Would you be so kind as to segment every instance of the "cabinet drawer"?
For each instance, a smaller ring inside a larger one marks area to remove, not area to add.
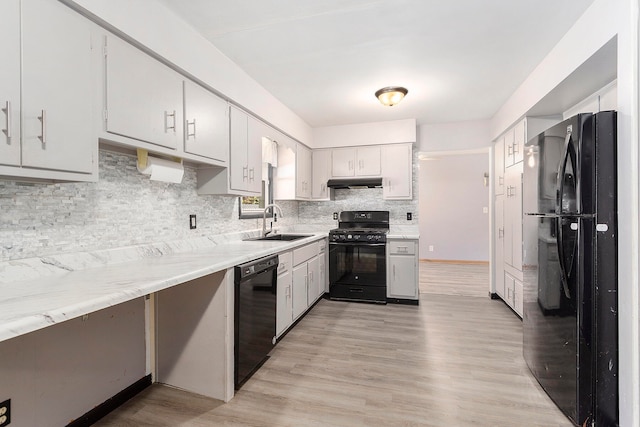
[[[303,262],[304,262],[313,257],[318,255],[318,247],[317,243],[312,243],[305,246],[293,250],[293,266],[296,266]]]
[[[292,268],[292,253],[291,251],[287,251],[278,255],[279,259],[279,263],[277,269],[277,274],[279,275],[291,270]]]
[[[404,255],[402,254],[411,255],[415,255],[415,243],[412,241],[404,241],[390,241],[388,245],[389,253],[393,254]]]

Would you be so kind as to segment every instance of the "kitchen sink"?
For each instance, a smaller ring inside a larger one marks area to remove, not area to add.
[[[312,234],[288,234],[276,234],[268,235],[264,237],[259,237],[255,238],[245,239],[245,241],[292,241],[312,236]]]

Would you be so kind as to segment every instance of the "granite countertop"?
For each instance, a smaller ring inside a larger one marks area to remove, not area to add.
[[[142,245],[101,251],[59,255],[0,263],[0,342],[15,337],[140,297],[265,256],[285,251],[326,237],[326,232],[320,232],[294,241],[241,241],[242,237],[253,237],[246,234],[242,236],[202,238],[184,241]]]
[[[416,240],[419,239],[419,227],[416,225],[391,225],[387,238],[392,239],[412,239]]]

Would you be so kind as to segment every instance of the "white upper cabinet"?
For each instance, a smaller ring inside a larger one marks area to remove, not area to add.
[[[20,160],[20,4],[19,0],[1,0],[0,5],[0,14],[3,18],[0,27],[0,56],[4,59],[0,68],[0,164],[20,166]]]
[[[184,152],[198,155],[226,163],[229,156],[229,107],[227,102],[200,86],[189,80],[184,80]]]
[[[331,150],[321,149],[319,150],[313,150],[312,157],[312,190],[311,197],[315,200],[330,200],[330,192],[327,186],[327,182],[330,177],[331,169],[330,171],[331,163]]]
[[[46,0],[24,0],[20,2],[10,0],[1,2],[0,11],[3,21],[0,27],[0,51],[3,56],[0,86],[0,154],[0,165],[17,166],[13,169],[0,167],[0,174],[33,178],[91,181],[97,179],[97,136],[94,121],[96,61],[95,53],[99,44],[92,41],[94,25],[63,4]]]
[[[338,178],[342,177],[363,176],[380,176],[381,172],[381,151],[380,146],[366,146],[368,147],[343,148],[333,149],[332,158],[332,176]]]
[[[391,145],[385,145],[382,148],[383,199],[412,199],[412,144],[393,144]]]
[[[182,79],[177,73],[138,49],[116,37],[111,35],[106,38],[105,45],[106,67],[106,132],[174,149],[178,148],[183,139],[183,102]]]
[[[311,150],[301,144],[297,144],[296,155],[296,198],[301,199],[309,199],[311,196],[311,181],[312,173],[311,169],[312,163],[312,154]]]
[[[263,135],[261,123],[243,111],[234,107],[230,109],[230,184],[230,189],[244,193],[261,194],[262,188],[262,133]]]

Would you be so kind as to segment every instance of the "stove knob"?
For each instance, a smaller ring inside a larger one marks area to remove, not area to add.
[[[381,238],[381,236],[380,235],[376,235],[375,238],[376,240],[380,240]]]
[[[347,235],[347,239],[350,239],[348,240],[352,239],[353,236],[351,235]]]
[[[368,235],[367,238],[369,240],[371,240],[375,237],[372,235]]]

